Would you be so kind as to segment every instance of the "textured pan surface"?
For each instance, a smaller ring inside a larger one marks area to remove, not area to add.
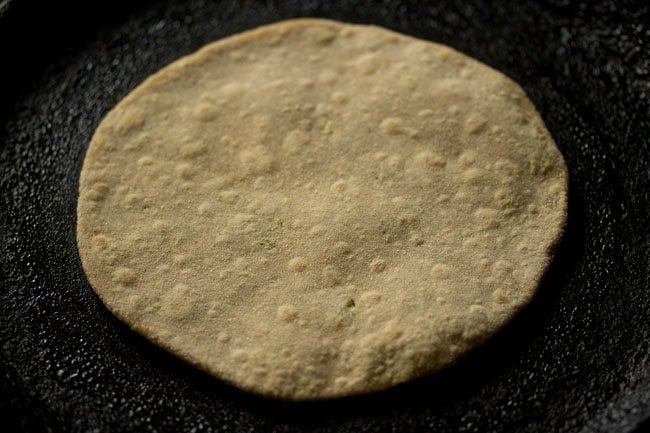
[[[39,431],[259,431],[379,432],[384,431],[632,431],[650,416],[650,298],[648,274],[650,91],[650,34],[647,5],[616,10],[614,2],[517,2],[518,6],[446,1],[428,7],[422,2],[224,2],[147,3],[130,9],[120,2],[38,7],[17,0],[0,8],[0,48],[3,54],[0,108],[0,379],[0,414],[11,427]],[[522,85],[538,108],[565,157],[571,175],[568,228],[554,265],[534,304],[491,343],[445,373],[372,396],[315,404],[281,404],[243,394],[191,369],[129,331],[104,308],[84,279],[75,244],[75,212],[78,175],[89,138],[103,115],[144,78],[176,58],[218,38],[265,23],[297,16],[317,16],[362,23],[373,23],[452,46],[506,73]],[[72,18],[72,10],[86,19]]]

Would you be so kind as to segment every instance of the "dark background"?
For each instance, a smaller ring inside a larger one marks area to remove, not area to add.
[[[650,431],[650,199],[650,14],[647,1],[417,1],[150,1],[42,2],[0,1],[0,431],[56,432],[217,431],[266,432],[312,431],[317,432],[458,432],[611,432]],[[374,395],[328,402],[295,404],[270,401],[242,393],[189,367],[135,335],[108,313],[85,280],[75,246],[76,185],[86,146],[101,117],[143,79],[175,59],[211,41],[257,25],[297,16],[328,17],[345,21],[376,24],[452,46],[506,73],[524,87],[544,118],[566,160],[570,171],[569,225],[552,267],[533,304],[496,338],[448,371]]]

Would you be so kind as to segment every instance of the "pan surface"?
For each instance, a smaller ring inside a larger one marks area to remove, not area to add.
[[[626,8],[613,1],[577,2],[571,0],[503,2],[475,1],[250,1],[46,2],[0,1],[0,253],[0,424],[9,430],[36,432],[141,432],[145,431],[338,432],[512,432],[620,432],[643,431],[650,426],[650,48],[650,12],[646,1],[628,2]],[[87,145],[102,116],[135,86],[163,66],[213,40],[266,23],[299,16],[323,17],[358,23],[371,23],[455,47],[503,72],[522,85],[533,100],[566,159],[570,174],[569,224],[550,271],[532,305],[493,340],[445,372],[378,394],[320,403],[284,403],[247,395],[195,370],[147,342],[115,319],[95,296],[82,271],[75,240],[77,180]]]

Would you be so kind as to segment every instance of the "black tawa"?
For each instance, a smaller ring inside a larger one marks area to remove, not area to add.
[[[650,258],[650,15],[648,1],[363,1],[306,0],[302,1],[144,1],[46,2],[0,0],[0,427],[1,431],[54,432],[416,432],[650,432]],[[82,271],[75,240],[78,177],[87,145],[102,116],[142,80],[173,60],[219,38],[266,23],[305,15],[358,23],[372,23],[451,46],[502,71],[521,84],[536,105],[565,158],[570,171],[569,224],[552,266],[534,302],[495,338],[447,371],[373,395],[314,403],[287,403],[251,396],[199,372],[149,343],[115,319],[95,296]]]

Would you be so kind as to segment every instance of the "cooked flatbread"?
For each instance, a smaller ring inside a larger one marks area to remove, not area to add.
[[[350,25],[321,20],[292,20],[256,29],[209,45],[155,73],[117,105],[100,124],[89,147],[81,175],[78,208],[78,243],[83,267],[94,290],[116,316],[150,340],[201,369],[236,386],[262,395],[295,400],[331,398],[379,390],[444,368],[496,332],[533,297],[561,235],[567,214],[567,172],[564,161],[535,109],[519,86],[502,74],[450,48],[371,26]]]

